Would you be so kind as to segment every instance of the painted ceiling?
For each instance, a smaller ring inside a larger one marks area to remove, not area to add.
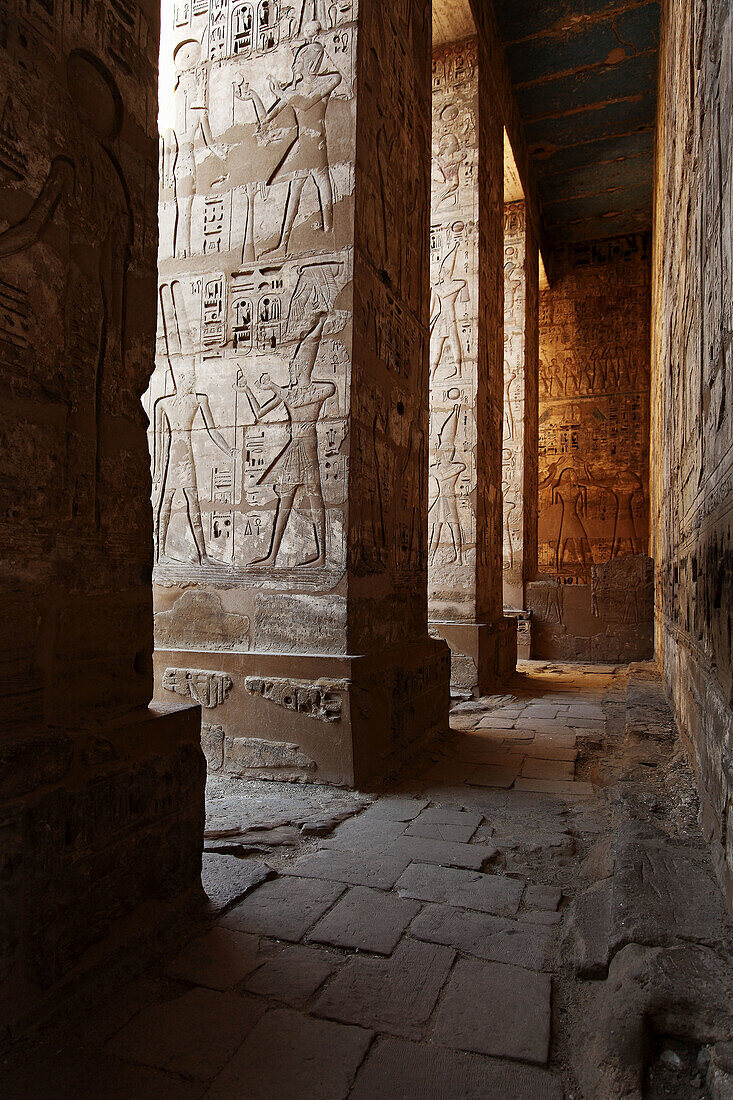
[[[653,154],[659,14],[659,0],[492,0],[537,177],[543,212],[550,243],[601,238],[651,229],[652,219]]]

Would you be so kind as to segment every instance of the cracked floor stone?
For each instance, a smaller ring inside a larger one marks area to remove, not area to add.
[[[0,1065],[0,1095],[6,1100],[77,1097],[305,1100],[385,1097],[406,1100],[613,1100],[694,1100],[721,1096],[733,1072],[733,1007],[725,1009],[733,981],[733,941],[696,821],[693,785],[664,709],[653,669],[526,663],[505,694],[455,703],[450,733],[415,770],[386,791],[348,792],[322,786],[225,779],[210,780],[205,859],[210,908],[156,964],[118,989],[74,1007],[66,1019],[13,1047]]]

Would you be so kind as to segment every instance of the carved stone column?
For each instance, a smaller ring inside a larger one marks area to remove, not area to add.
[[[536,577],[537,567],[538,433],[539,290],[538,285],[538,250],[531,227],[527,225],[525,203],[506,204],[504,220],[504,420],[503,424],[502,479],[504,519],[503,546],[504,578],[504,603],[507,608],[523,609],[525,605],[525,585]]]
[[[199,741],[200,709],[190,703],[151,712],[153,628],[150,487],[146,425],[140,399],[152,373],[155,336],[158,3],[82,4],[60,1],[3,5],[0,19],[0,355],[2,378],[0,649],[2,778],[0,792],[2,883],[0,969],[0,1033],[16,1037],[71,994],[92,966],[97,980],[111,955],[119,962],[144,925],[152,941],[169,905],[200,892],[205,776]]]
[[[430,451],[429,463],[428,566],[430,630],[447,641],[451,649],[451,681],[455,687],[483,692],[513,664],[511,638],[513,625],[503,621],[499,562],[501,389],[498,333],[502,322],[498,275],[501,269],[502,164],[503,130],[492,96],[482,96],[479,110],[480,80],[477,40],[471,39],[439,48],[433,55],[433,153],[431,234]]]
[[[356,783],[394,766],[408,745],[447,724],[447,653],[427,633],[425,536],[427,443],[429,4],[373,1],[301,5],[301,14],[283,5],[193,0],[166,27],[173,64],[169,128],[163,144],[158,365],[148,397],[154,475],[156,686],[160,698],[189,694],[203,704],[210,767],[241,773]]]

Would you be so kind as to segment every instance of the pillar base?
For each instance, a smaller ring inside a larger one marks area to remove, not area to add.
[[[156,698],[163,700],[171,692],[188,693],[203,705],[202,740],[210,771],[251,777],[323,782],[356,787],[397,772],[409,755],[448,729],[450,654],[444,642],[430,639],[364,656],[156,650],[155,657]]]
[[[510,677],[516,669],[517,651],[517,639],[516,620],[503,618],[494,622],[476,623],[434,620],[430,622],[431,635],[444,639],[451,651],[451,688],[463,691],[470,691],[475,695],[487,694]]]

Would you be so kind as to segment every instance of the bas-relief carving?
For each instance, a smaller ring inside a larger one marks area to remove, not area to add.
[[[255,3],[221,0],[208,3],[164,5],[172,69],[167,129],[162,148],[159,343],[158,365],[145,402],[151,422],[156,546],[155,580],[162,585],[192,583],[316,592],[334,588],[345,568],[344,506],[347,494],[349,433],[351,236],[347,222],[339,229],[338,210],[353,190],[353,91],[355,28],[350,4],[302,3],[300,12],[271,0]]]
[[[520,590],[523,582],[523,569],[525,449],[524,405],[525,393],[525,334],[526,284],[525,280],[526,232],[524,204],[518,203],[505,206],[504,221],[504,373],[502,473],[503,511],[503,566],[506,578]]]
[[[315,683],[278,678],[262,678],[249,676],[245,681],[245,688],[249,694],[260,697],[279,706],[317,720],[331,722],[339,721],[342,713],[342,696],[349,686],[347,681],[319,681]]]
[[[151,278],[155,258],[144,228],[155,215],[145,183],[154,166],[147,160],[145,98],[153,93],[152,49],[146,46],[144,17],[135,3],[127,4],[128,34],[120,40],[118,10],[103,21],[68,2],[6,4],[0,46],[0,350],[10,401],[4,411],[4,511],[13,521],[13,548],[8,557],[6,586],[23,588],[30,622],[48,615],[83,620],[90,608],[107,600],[108,625],[92,666],[79,666],[76,654],[54,626],[39,658],[47,691],[44,710],[54,723],[75,725],[93,711],[121,712],[149,701],[150,679],[141,669],[150,623],[150,593],[145,581],[148,511],[134,491],[146,478],[139,436],[139,395],[149,375],[149,312],[135,313],[130,288]]]
[[[430,407],[428,545],[429,597],[458,604],[474,599],[476,558],[476,402],[478,335],[478,214],[476,118],[478,89],[476,43],[470,42],[437,51],[433,59],[433,156],[432,167],[430,349]]]
[[[593,566],[624,556],[645,554],[648,536],[649,346],[645,304],[648,291],[648,265],[643,238],[623,238],[618,241],[574,246],[562,261],[562,274],[554,289],[543,294],[540,364],[540,464],[539,569],[562,583],[590,583]],[[620,344],[617,326],[625,326],[626,341]]]
[[[225,701],[233,686],[231,678],[228,674],[207,670],[176,668],[166,668],[163,674],[162,685],[165,690],[186,697],[192,698],[205,709],[214,709]]]
[[[225,750],[227,765],[235,772],[242,770],[262,770],[267,771],[296,769],[300,771],[317,771],[317,763],[299,749],[299,745],[286,742],[279,742],[255,738],[232,738],[225,741]]]

